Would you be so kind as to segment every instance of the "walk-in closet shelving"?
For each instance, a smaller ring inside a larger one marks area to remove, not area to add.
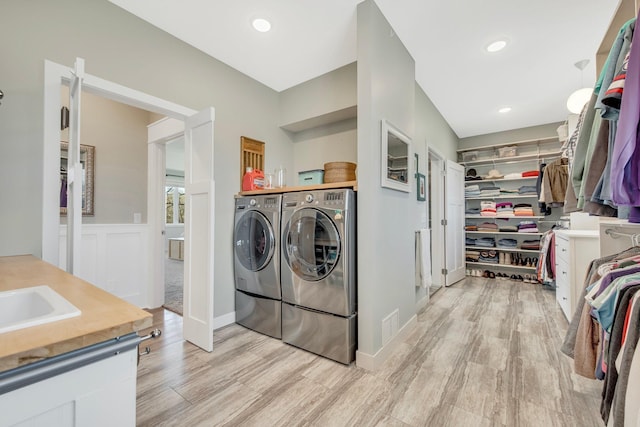
[[[545,231],[551,227],[542,220],[547,217],[538,207],[538,194],[536,190],[537,174],[542,163],[548,163],[562,156],[561,145],[557,137],[551,137],[457,149],[460,164],[464,165],[469,180],[465,182],[466,258],[467,274],[478,276],[478,269],[481,273],[494,272],[490,277],[498,276],[497,272],[504,272],[508,276],[527,273],[534,277],[539,253],[539,249],[533,249]],[[523,209],[530,210],[532,214],[514,213],[501,214],[497,207],[504,208],[504,203],[510,203],[512,207],[527,205]],[[486,203],[495,203],[497,212],[491,216],[481,210],[482,205],[486,207]],[[475,228],[488,228],[487,224],[493,224],[494,230],[476,230]],[[524,172],[529,172],[535,176],[520,176]],[[534,232],[523,231],[534,228]]]

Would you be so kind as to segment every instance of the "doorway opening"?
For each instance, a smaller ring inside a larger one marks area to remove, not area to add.
[[[186,190],[184,299],[187,307],[184,311],[183,333],[185,339],[208,351],[213,349],[213,278],[214,218],[215,208],[213,170],[213,128],[215,115],[212,107],[199,112],[85,73],[83,60],[77,57],[74,69],[45,60],[44,91],[44,110],[42,220],[42,259],[55,265],[59,263],[60,242],[60,96],[61,86],[73,82],[74,91],[80,88],[111,100],[166,116],[181,126],[180,134],[185,136],[185,184]],[[148,132],[147,142],[148,164],[147,182],[148,188],[146,237],[140,247],[143,252],[145,276],[149,284],[145,288],[146,307],[158,307],[163,297],[162,290],[164,283],[155,283],[163,274],[163,265],[159,264],[155,255],[164,253],[164,215],[160,208],[164,203],[164,147],[160,149],[157,142],[168,136],[161,127],[152,135]],[[81,261],[82,247],[87,245],[81,238],[81,224],[77,220],[80,210],[74,207],[70,212],[75,220],[69,221],[68,230],[71,237],[68,249],[74,258]],[[78,111],[79,97],[69,110],[76,127],[82,126]],[[106,246],[113,250],[105,256],[119,257],[116,241]],[[70,147],[78,147],[79,139],[71,138]],[[75,203],[81,199],[74,196]]]
[[[181,316],[183,312],[184,259],[185,205],[186,198],[184,176],[184,138],[181,138],[167,142],[165,148],[165,204],[164,208],[166,237],[164,256],[162,260],[164,264],[164,302],[163,307]]]

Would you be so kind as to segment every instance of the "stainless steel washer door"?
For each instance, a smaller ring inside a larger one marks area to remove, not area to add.
[[[234,235],[234,243],[236,258],[245,269],[256,272],[262,270],[271,260],[273,256],[275,248],[275,239],[272,227],[266,217],[258,211],[250,211],[243,215],[236,225]]]
[[[345,273],[344,259],[345,255],[342,234],[338,231],[345,227],[341,220],[333,221],[329,215],[322,210],[313,208],[302,208],[292,213],[283,230],[282,251],[288,273],[282,273],[282,297],[283,301],[321,311],[344,316],[352,314],[353,306],[349,282]]]
[[[285,257],[287,262],[294,273],[303,279],[309,281],[316,281],[324,279],[333,271],[340,257],[341,245],[340,236],[336,227],[328,216],[318,209],[305,208],[294,212],[290,220],[287,232]]]

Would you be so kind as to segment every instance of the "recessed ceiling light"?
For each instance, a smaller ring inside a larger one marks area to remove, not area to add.
[[[510,107],[503,107],[498,110],[499,113],[507,113],[511,111],[513,109]]]
[[[503,40],[498,40],[494,42],[493,42],[486,47],[486,50],[491,53],[497,52],[501,50],[507,45],[507,41]]]
[[[252,24],[254,28],[254,29],[260,32],[268,32],[271,28],[271,23],[265,19],[261,18],[257,18],[252,21]]]

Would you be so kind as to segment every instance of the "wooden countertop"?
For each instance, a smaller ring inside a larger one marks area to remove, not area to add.
[[[152,316],[145,311],[91,284],[30,255],[23,256],[0,257],[0,292],[46,284],[81,310],[81,316],[0,334],[0,372],[107,340],[152,326]]]
[[[357,191],[357,181],[347,181],[347,182],[320,184],[305,186],[290,186],[279,188],[267,189],[261,190],[243,191],[238,193],[238,196],[273,194],[277,194],[290,192],[307,191],[342,188],[351,188],[355,191]]]

